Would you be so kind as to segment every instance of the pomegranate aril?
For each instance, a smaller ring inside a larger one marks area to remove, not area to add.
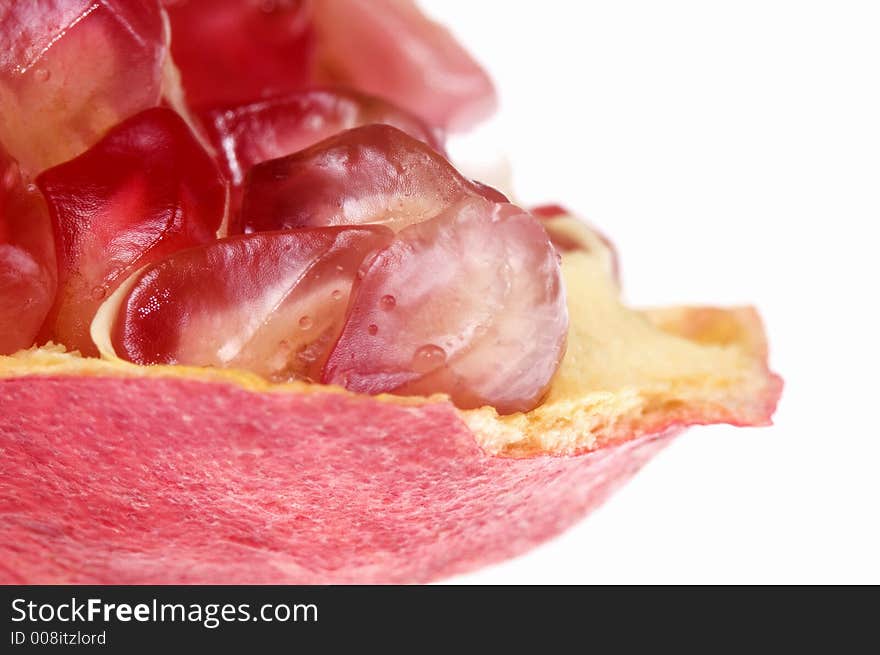
[[[253,232],[323,225],[384,224],[397,231],[413,223],[429,219],[464,197],[485,195],[493,200],[504,197],[492,188],[477,185],[461,176],[444,157],[424,143],[391,126],[374,124],[342,132],[290,156],[261,163],[252,168],[246,179],[241,214],[243,231]]]
[[[506,195],[494,187],[476,180],[472,180],[471,183],[477,194],[482,196],[493,202],[502,203],[510,202]]]
[[[544,395],[564,353],[567,329],[567,312],[557,256],[538,220],[513,205],[493,203],[483,198],[469,197],[431,220],[410,226],[398,233],[394,242],[370,262],[354,289],[346,325],[325,367],[323,381],[368,394],[390,392],[401,395],[447,393],[458,407],[471,408],[489,404],[502,413],[531,410]]]
[[[81,153],[113,125],[139,111],[157,104],[163,92],[163,72],[167,56],[167,33],[158,0],[68,0],[34,0],[4,3],[0,10],[0,30],[3,46],[0,56],[0,138],[29,176]]]
[[[253,165],[294,153],[346,129],[373,123],[391,124],[442,152],[443,140],[440,131],[427,125],[418,118],[379,98],[342,88],[321,88],[294,93],[246,104],[213,108],[200,112],[200,117],[216,149],[222,155],[231,183],[241,185],[247,172]]]
[[[412,0],[321,0],[314,4],[314,18],[318,36],[318,57],[323,77],[332,82],[341,82],[372,94],[387,98],[438,126],[451,129],[466,128],[491,113],[496,105],[495,91],[487,74],[461,46],[447,29],[425,16]]]
[[[609,272],[619,285],[621,280],[619,255],[615,246],[604,234],[588,223],[578,218],[567,209],[557,204],[547,204],[533,207],[530,211],[533,215],[541,219],[549,237],[554,246],[561,254],[579,251],[590,252],[594,249],[596,242],[607,252]]]
[[[201,108],[224,104],[248,103],[270,96],[301,89],[307,86],[312,78],[314,43],[310,0],[163,0],[169,16],[173,35],[171,46],[175,62],[180,71],[187,100],[192,107]]]
[[[116,355],[140,364],[183,364],[247,369],[274,381],[319,378],[325,361],[342,328],[351,287],[365,256],[388,245],[393,233],[379,226],[361,227],[337,227],[237,236],[177,253],[137,274],[131,289],[127,291],[110,336]]]
[[[8,354],[32,346],[54,297],[54,280],[47,269],[39,264],[31,253],[17,246],[0,242],[0,355]]]
[[[51,228],[45,203],[39,192],[26,186],[17,163],[0,144],[0,354],[8,354],[33,345],[54,298],[56,285],[55,262]]]
[[[48,201],[54,229],[59,270],[59,293],[48,320],[53,339],[90,356],[98,353],[89,335],[89,326],[99,305],[131,272],[177,250],[214,240],[225,215],[227,193],[226,184],[213,159],[206,153],[182,118],[169,109],[154,107],[119,124],[91,149],[74,159],[44,172],[36,180]]]
[[[210,109],[200,113],[201,123],[219,156],[231,185],[230,234],[241,233],[240,212],[243,180],[246,174],[255,164],[292,154],[344,130],[360,125],[379,123],[393,125],[442,152],[443,147],[441,131],[430,127],[414,116],[380,99],[349,90],[326,88],[298,92],[249,104]]]
[[[55,262],[52,229],[45,201],[35,185],[28,183],[17,162],[0,143],[0,243],[12,243],[32,253],[41,266],[47,268],[54,278]]]

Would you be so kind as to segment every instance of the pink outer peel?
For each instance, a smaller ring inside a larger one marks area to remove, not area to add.
[[[30,376],[0,380],[4,419],[0,423],[0,513],[0,583],[331,583],[422,582],[470,570],[518,554],[560,532],[599,504],[673,437],[676,426],[577,456],[496,457],[483,452],[453,406],[443,401],[407,404],[325,391],[256,393],[233,384],[177,378],[49,377]]]

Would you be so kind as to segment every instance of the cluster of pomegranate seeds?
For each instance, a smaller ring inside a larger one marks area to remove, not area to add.
[[[443,139],[440,130],[431,127],[416,116],[396,107],[384,100],[349,89],[328,87],[304,90],[250,103],[206,109],[199,112],[202,128],[218,154],[231,185],[231,209],[232,231],[239,231],[239,213],[244,175],[256,164],[297,152],[326,138],[352,127],[378,123],[392,125],[423,141],[439,152],[444,150]]]
[[[462,176],[445,157],[443,133],[469,125],[490,111],[496,99],[489,78],[444,28],[426,18],[410,0],[106,0],[98,2],[40,0],[0,7],[0,33],[8,45],[0,57],[0,225],[0,354],[52,340],[91,356],[100,354],[92,333],[116,356],[138,363],[244,368],[273,381],[303,380],[340,385],[361,393],[448,394],[459,407],[493,406],[501,412],[527,411],[541,401],[565,352],[567,315],[557,252],[537,217],[509,203],[504,194]]]
[[[228,177],[233,184],[240,186],[244,180],[244,173],[256,164],[297,152],[344,130],[367,124],[385,124],[394,126],[429,145],[438,152],[443,152],[443,139],[440,132],[415,116],[379,98],[344,88],[315,88],[242,105],[216,107],[200,112],[204,127],[216,149],[222,154]]]
[[[353,282],[366,255],[386,248],[392,240],[392,232],[380,226],[320,228],[237,236],[179,252],[140,273],[127,295],[110,337],[118,355],[137,362],[245,368],[272,380],[319,379],[326,358],[341,331]]]
[[[135,270],[183,248],[215,240],[226,210],[226,185],[215,162],[201,146],[185,122],[172,110],[160,107],[144,111],[114,127],[96,145],[78,157],[41,173],[36,181],[48,201],[54,228],[59,280],[58,294],[48,320],[53,338],[87,355],[98,354],[89,334],[89,326],[99,306],[123,279]]]

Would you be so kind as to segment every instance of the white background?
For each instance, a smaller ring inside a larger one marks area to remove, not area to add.
[[[880,3],[871,1],[579,1],[423,0],[424,8],[450,26],[487,67],[501,90],[502,110],[490,126],[457,147],[460,153],[488,146],[509,155],[516,193],[522,202],[559,201],[586,216],[610,235],[622,254],[626,298],[631,304],[756,304],[768,325],[772,365],[787,380],[775,427],[762,429],[696,428],[681,438],[602,508],[566,534],[520,558],[454,580],[469,583],[771,583],[880,582],[880,416],[878,286],[880,278]]]

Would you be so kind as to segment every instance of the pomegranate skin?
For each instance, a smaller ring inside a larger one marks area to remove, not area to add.
[[[521,553],[564,530],[596,506],[672,439],[678,428],[670,426],[578,456],[495,457],[482,451],[455,408],[447,402],[395,402],[322,390],[262,393],[224,382],[171,378],[66,376],[21,376],[0,380],[4,411],[0,426],[0,512],[0,583],[110,583],[123,584],[226,583],[382,583],[423,582],[471,570]]]

